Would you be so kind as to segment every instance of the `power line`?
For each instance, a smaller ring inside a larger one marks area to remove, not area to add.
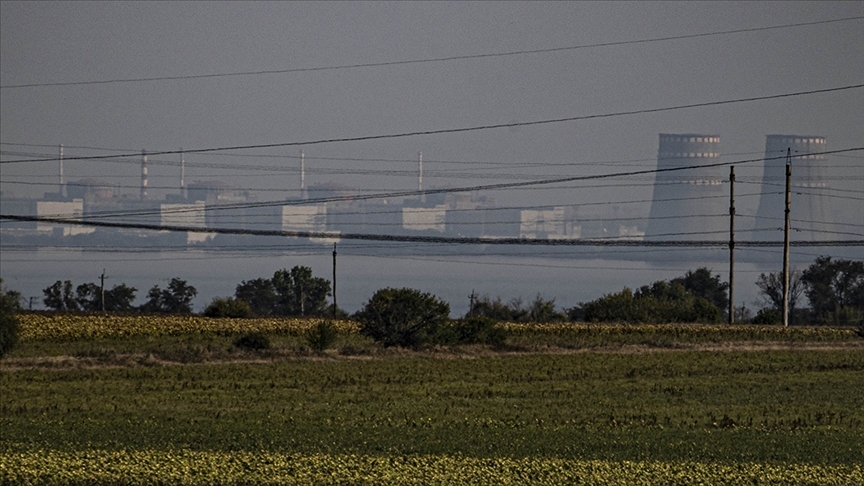
[[[550,48],[467,55],[462,55],[419,59],[313,67],[203,74],[189,75],[106,79],[102,80],[34,83],[0,86],[0,89],[11,89],[41,87],[93,85],[108,84],[199,79],[239,76],[253,76],[352,69],[430,63],[436,63],[463,60],[549,53],[585,49],[631,45],[706,37],[765,31],[858,20],[864,19],[862,16],[799,23],[729,30],[621,41],[615,41]]]
[[[648,174],[744,164],[763,161],[763,158],[678,167],[648,169],[644,170],[559,178],[523,182],[503,183],[444,189],[417,190],[361,195],[341,196],[305,200],[285,201],[273,201],[249,203],[237,203],[218,205],[211,205],[204,208],[177,209],[170,211],[175,213],[188,212],[224,210],[293,205],[303,205],[342,201],[357,201],[375,199],[404,197],[461,192],[483,191],[546,185],[569,182]],[[157,214],[155,210],[118,212],[108,215],[98,215],[103,217]],[[864,150],[864,146],[853,148],[822,152],[818,154],[842,153],[853,151]]]
[[[150,224],[136,224],[99,221],[86,221],[52,218],[0,214],[0,219],[85,226],[179,232],[221,234],[294,237],[300,238],[381,241],[421,242],[425,243],[536,246],[653,246],[664,247],[668,246],[685,247],[722,248],[728,245],[728,241],[688,240],[647,241],[618,239],[545,239],[462,237],[395,235],[373,234],[360,234],[312,231],[254,230],[235,228],[206,228],[186,226],[170,226]],[[864,246],[864,240],[835,240],[831,241],[793,241],[792,246],[822,247],[839,246]],[[761,247],[773,247],[782,245],[782,242],[762,241],[743,241],[735,245]]]
[[[351,137],[345,137],[305,141],[264,144],[231,146],[186,150],[173,150],[148,153],[148,156],[219,152],[231,150],[243,150],[314,145],[330,143],[377,140],[432,135],[460,133],[495,129],[542,125],[567,122],[590,120],[632,115],[664,112],[692,108],[724,105],[738,103],[768,100],[864,88],[864,83],[844,86],[753,97],[695,103],[665,107],[622,111],[617,112],[521,122],[515,122],[456,128]],[[138,157],[141,153],[80,157],[64,157],[64,161],[73,160],[88,160],[109,159],[121,157]],[[0,161],[1,164],[43,162],[59,160],[57,157],[37,159],[26,159],[6,161]],[[835,151],[827,151],[820,154],[831,154]]]

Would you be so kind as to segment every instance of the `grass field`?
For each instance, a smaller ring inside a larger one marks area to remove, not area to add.
[[[861,338],[842,330],[765,331],[706,326],[560,327],[514,330],[504,350],[470,348],[423,351],[380,350],[346,327],[336,349],[320,356],[303,349],[300,331],[270,330],[275,349],[255,353],[231,349],[231,332],[135,333],[121,335],[29,337],[0,367],[0,484],[52,484],[507,484],[863,484],[864,476],[864,349]],[[197,359],[168,359],[192,353],[203,348]]]

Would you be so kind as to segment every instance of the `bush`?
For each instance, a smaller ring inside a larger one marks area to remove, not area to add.
[[[770,325],[777,324],[781,323],[782,319],[782,312],[774,308],[763,308],[758,311],[756,316],[753,318],[752,323],[755,324],[766,324]]]
[[[434,342],[439,336],[441,326],[448,320],[450,311],[449,304],[428,293],[423,293],[414,289],[405,288],[399,289],[385,288],[377,291],[356,316],[361,325],[361,333],[387,346],[419,347]]]
[[[834,325],[841,326],[858,326],[860,329],[864,324],[864,313],[853,307],[841,307],[835,311],[828,313],[826,321]]]
[[[506,338],[506,330],[496,325],[496,321],[491,318],[483,316],[470,316],[451,323],[445,334],[447,336],[446,340],[455,344],[487,344],[493,346],[501,346],[504,342]]]
[[[251,309],[249,304],[242,300],[230,297],[224,298],[217,297],[205,308],[204,315],[208,317],[225,318],[245,318],[251,316]]]
[[[261,333],[251,333],[245,334],[235,339],[233,343],[235,347],[254,350],[262,350],[269,349],[271,345],[268,337]]]
[[[670,283],[663,281],[658,281],[650,286],[644,286],[634,293],[628,288],[624,288],[620,293],[608,294],[594,301],[582,305],[585,320],[589,322],[669,323],[716,323],[722,320],[722,311],[709,301],[691,294],[679,283]]]
[[[15,307],[10,299],[0,298],[0,359],[14,348],[18,341],[19,335],[19,322],[15,314]]]
[[[338,330],[331,320],[322,320],[308,330],[305,334],[306,343],[316,352],[320,354],[331,346],[335,341],[338,336]]]

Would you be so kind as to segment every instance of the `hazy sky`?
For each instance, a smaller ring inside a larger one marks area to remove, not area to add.
[[[67,145],[66,156],[114,153],[81,147],[155,151],[288,142],[451,128],[617,112],[835,87],[864,82],[864,20],[737,34],[542,53],[372,67],[180,80],[18,88],[13,85],[326,67],[566,47],[864,16],[864,2],[476,2],[331,2],[163,2],[3,2],[0,6],[0,131],[4,161],[57,152],[55,148],[8,144]],[[435,135],[379,141],[323,144],[305,147],[310,183],[335,181],[363,190],[412,189],[417,152],[424,153],[427,187],[452,187],[499,181],[503,173],[528,179],[654,167],[659,132],[719,133],[724,161],[760,157],[767,133],[823,134],[831,150],[864,145],[864,88],[833,93],[670,112],[449,135]],[[220,179],[240,187],[270,190],[256,194],[261,201],[295,194],[299,148],[284,148],[219,155],[188,155],[187,181]],[[651,197],[650,177],[641,177],[622,195],[622,188],[510,191],[489,194],[503,202],[560,204]],[[3,194],[36,195],[53,188],[9,182],[54,182],[57,163],[2,164]],[[67,162],[67,180],[94,176],[121,185],[136,185],[140,169],[132,162]],[[837,187],[860,188],[862,153],[855,158],[833,158],[836,174],[860,178],[837,182]],[[151,186],[178,186],[179,167],[153,165]],[[848,214],[862,212],[860,199],[834,204]],[[338,173],[347,169],[403,171],[369,176]],[[285,173],[241,169],[253,165],[283,166]],[[195,163],[235,164],[234,170],[207,169]],[[762,170],[754,164],[740,173],[758,180]],[[315,158],[386,159],[378,162],[319,160]],[[281,158],[254,158],[244,154],[285,155]],[[177,156],[153,157],[174,164]],[[741,202],[755,211],[756,199]]]

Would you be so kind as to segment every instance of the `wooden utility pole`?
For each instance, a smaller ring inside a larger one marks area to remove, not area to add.
[[[101,282],[100,291],[101,289],[101,309],[104,314],[105,310],[105,278],[106,278],[105,274],[105,270],[104,268],[100,278]]]
[[[784,244],[783,265],[783,296],[782,319],[784,327],[788,327],[789,323],[789,310],[788,306],[789,290],[789,282],[790,278],[789,271],[790,226],[791,187],[791,148],[787,148],[786,167],[785,204]]]
[[[734,324],[734,235],[734,221],[735,217],[734,194],[734,187],[735,179],[734,166],[730,166],[730,206],[729,210],[730,214],[730,233],[729,248],[730,252],[729,287],[729,296],[728,319],[729,324]]]
[[[337,317],[337,311],[336,288],[336,257],[337,259],[336,243],[334,243],[333,250],[333,282],[332,286],[333,296],[333,319],[335,320]]]
[[[477,296],[473,288],[472,291],[470,295],[469,296],[470,304],[468,316],[473,316],[475,302],[477,298]]]

